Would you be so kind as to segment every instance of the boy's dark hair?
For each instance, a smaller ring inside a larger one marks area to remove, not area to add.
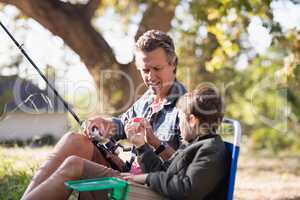
[[[149,52],[154,50],[160,47],[164,50],[167,56],[168,62],[169,64],[173,64],[176,67],[178,63],[178,59],[175,50],[174,44],[172,38],[162,31],[156,30],[149,30],[139,37],[135,45],[136,50],[140,50],[142,51]]]
[[[224,114],[224,109],[223,100],[219,93],[216,90],[216,89],[209,86],[203,86],[191,92],[186,94],[180,98],[177,104],[177,108],[183,111],[187,116],[193,114],[200,122],[199,126],[208,126],[206,127],[215,132],[219,125],[222,121]]]

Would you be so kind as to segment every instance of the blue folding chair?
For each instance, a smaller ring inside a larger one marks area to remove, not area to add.
[[[233,143],[227,142],[225,142],[226,147],[231,156],[230,157],[230,168],[228,184],[227,196],[227,200],[232,200],[233,198],[234,193],[235,177],[236,179],[237,165],[240,148],[241,136],[241,126],[239,122],[239,121],[231,119],[225,118],[223,121],[224,124],[228,124],[232,126],[233,128],[234,138]]]

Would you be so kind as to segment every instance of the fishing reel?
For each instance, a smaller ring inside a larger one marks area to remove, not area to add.
[[[93,127],[92,130],[92,141],[94,140],[102,143],[108,151],[117,155],[119,154],[118,148],[120,148],[125,152],[133,151],[131,147],[125,147],[121,144],[119,143],[115,140],[111,138],[112,139],[109,139],[102,137],[100,132],[97,127]]]
[[[133,147],[125,147],[113,139],[109,139],[102,137],[100,132],[98,128],[93,126],[92,130],[92,134],[91,132],[92,137],[91,141],[99,150],[105,158],[110,164],[113,169],[123,172],[129,172],[134,161],[136,157],[135,148]],[[121,160],[118,156],[119,152],[118,149],[121,148],[124,152],[128,152],[131,151],[131,156],[130,160],[125,162]]]

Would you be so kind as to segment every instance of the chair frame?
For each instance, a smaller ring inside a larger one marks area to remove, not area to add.
[[[226,199],[228,200],[232,200],[234,195],[234,189],[236,176],[238,159],[239,155],[241,139],[241,133],[242,135],[241,126],[239,122],[239,121],[227,118],[226,117],[223,121],[223,123],[232,125],[234,130],[234,138],[233,143],[227,142],[225,142],[226,147],[228,151],[229,151],[231,156],[230,159],[231,159],[230,164],[229,180],[228,184],[227,197]]]

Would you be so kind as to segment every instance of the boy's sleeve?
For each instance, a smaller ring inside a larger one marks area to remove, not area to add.
[[[216,152],[212,149],[199,149],[192,162],[188,164],[188,168],[176,169],[179,171],[160,171],[149,173],[146,180],[146,184],[152,189],[157,192],[172,199],[188,199],[192,193],[197,192],[204,197],[214,189],[214,188],[226,174],[226,168],[223,156],[220,159],[220,152]]]

